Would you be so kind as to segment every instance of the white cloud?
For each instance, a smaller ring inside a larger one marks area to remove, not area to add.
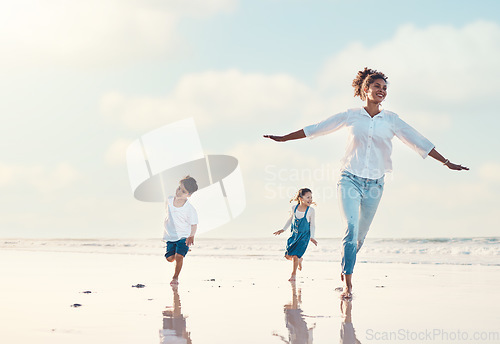
[[[101,112],[107,117],[117,119],[129,127],[137,129],[153,128],[177,120],[189,117],[194,117],[198,125],[223,125],[227,127],[233,122],[248,124],[271,123],[278,123],[283,121],[283,114],[291,120],[303,113],[306,108],[314,105],[317,100],[312,90],[292,77],[284,74],[269,75],[257,74],[245,74],[237,70],[229,70],[220,72],[209,71],[204,73],[187,75],[182,78],[172,93],[163,98],[147,97],[127,97],[121,93],[111,92],[103,96],[101,104]]]
[[[483,165],[479,167],[479,176],[487,182],[491,182],[498,183],[500,182],[500,163],[495,162],[491,162],[489,163],[483,164]]]
[[[126,160],[126,152],[129,146],[132,142],[131,140],[123,139],[118,139],[112,143],[109,147],[105,155],[105,160],[108,164],[112,165],[116,165],[125,164]]]
[[[47,193],[65,188],[81,178],[81,173],[71,165],[63,162],[51,167],[40,165],[28,165],[2,164],[0,167],[0,187],[7,188],[17,188],[21,186],[26,186],[33,187],[40,192]]]
[[[100,109],[104,115],[120,120],[129,127],[140,129],[148,129],[187,117],[194,117],[198,125],[222,123],[226,126],[232,121],[251,124],[262,122],[269,124],[302,118],[312,118],[316,121],[335,111],[340,111],[356,105],[350,85],[357,70],[367,65],[383,71],[389,76],[390,88],[386,106],[400,113],[419,129],[443,130],[450,128],[460,102],[476,103],[485,97],[495,94],[496,81],[500,75],[495,65],[500,58],[500,28],[496,23],[476,22],[461,28],[446,26],[431,26],[422,30],[411,25],[402,26],[392,38],[372,47],[366,47],[360,44],[353,44],[329,60],[320,74],[317,88],[313,89],[289,75],[283,74],[268,75],[252,73],[246,74],[238,70],[215,71],[186,75],[181,78],[172,92],[164,97],[136,96],[129,97],[117,92],[111,92],[103,96]]]
[[[411,25],[406,25],[398,29],[395,35],[390,39],[370,47],[363,46],[359,43],[354,43],[328,61],[319,79],[322,88],[340,92],[353,91],[349,88],[356,71],[366,66],[383,71],[389,78],[389,89],[388,102],[397,107],[412,107],[425,106],[429,101],[436,100],[444,102],[469,102],[474,98],[486,98],[497,93],[497,81],[500,74],[496,65],[500,59],[500,26],[495,23],[479,21],[457,29],[451,26],[437,25],[422,29]]]
[[[179,20],[185,16],[207,16],[222,11],[227,11],[234,7],[234,0],[188,1],[177,0],[160,2],[156,1],[111,0],[107,1],[91,0],[81,2],[49,0],[41,2],[34,0],[22,0],[13,2],[4,1],[0,5],[0,43],[4,49],[0,61],[11,66],[42,65],[50,64],[72,66],[107,65],[160,56],[177,44],[174,35]]]

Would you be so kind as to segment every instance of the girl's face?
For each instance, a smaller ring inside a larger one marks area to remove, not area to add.
[[[387,83],[382,79],[376,79],[366,90],[365,88],[366,96],[367,100],[373,102],[377,103],[381,103],[385,98],[387,95]]]
[[[306,206],[310,206],[311,205],[313,201],[312,198],[312,193],[310,192],[308,192],[301,197],[299,196],[300,203],[306,205]]]

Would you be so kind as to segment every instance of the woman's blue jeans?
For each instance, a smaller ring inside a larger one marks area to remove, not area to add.
[[[344,236],[342,240],[342,273],[348,275],[353,273],[357,253],[360,249],[363,243],[376,212],[383,192],[384,182],[384,177],[377,179],[369,179],[359,177],[347,171],[342,171],[337,187],[340,210],[345,222],[346,227]]]

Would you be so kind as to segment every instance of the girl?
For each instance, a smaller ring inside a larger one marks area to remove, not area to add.
[[[293,267],[291,276],[289,281],[294,282],[296,278],[296,274],[297,268],[302,271],[302,257],[305,252],[309,242],[310,241],[317,245],[317,241],[314,239],[315,223],[315,210],[309,206],[312,204],[312,193],[310,189],[306,188],[302,188],[297,193],[295,197],[290,200],[290,202],[297,201],[297,204],[292,207],[290,216],[283,228],[273,233],[275,235],[279,235],[282,233],[291,225],[291,235],[288,240],[285,254],[285,258],[293,261]]]
[[[345,155],[342,161],[341,178],[337,185],[339,202],[345,222],[345,232],[342,242],[342,267],[341,278],[345,283],[341,297],[347,299],[351,298],[352,284],[352,275],[357,253],[363,244],[365,238],[378,206],[383,190],[385,173],[392,171],[391,155],[392,151],[392,138],[396,136],[424,158],[430,156],[438,161],[451,170],[469,170],[466,167],[452,163],[437,152],[434,145],[394,113],[381,108],[381,104],[387,95],[387,78],[383,73],[366,68],[358,73],[352,84],[354,88],[354,97],[358,96],[367,104],[362,108],[351,109],[332,116],[320,122],[284,136],[264,135],[264,137],[280,142],[308,137],[312,138],[334,132],[339,129],[345,127],[349,130],[348,142]]]

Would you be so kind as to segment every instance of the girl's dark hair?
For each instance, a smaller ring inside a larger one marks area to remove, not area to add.
[[[290,200],[290,203],[294,201],[298,201],[296,202],[299,203],[299,197],[304,197],[306,193],[311,192],[312,194],[312,191],[308,188],[303,188],[299,189],[295,196]],[[313,204],[315,204],[314,202]]]
[[[354,88],[354,97],[359,96],[363,101],[366,100],[366,96],[364,90],[366,88],[376,80],[378,79],[382,79],[387,83],[387,77],[383,73],[376,70],[370,69],[366,67],[362,71],[358,71],[356,78],[353,80],[352,85]]]
[[[189,176],[184,177],[181,181],[185,189],[191,194],[198,190],[198,186],[196,180],[188,175]]]

